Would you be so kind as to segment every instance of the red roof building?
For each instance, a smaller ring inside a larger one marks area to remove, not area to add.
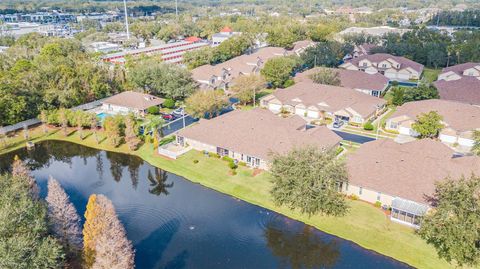
[[[224,33],[232,33],[233,31],[230,27],[226,26],[219,32]]]

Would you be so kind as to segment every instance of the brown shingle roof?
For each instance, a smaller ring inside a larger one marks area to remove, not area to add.
[[[428,100],[409,102],[397,108],[396,112],[390,117],[393,118],[405,115],[414,120],[422,113],[427,113],[431,111],[437,111],[442,116],[444,121],[448,127],[460,132],[474,130],[480,127],[480,107],[453,101],[434,99]]]
[[[383,106],[386,102],[382,99],[365,94],[349,88],[327,85],[317,84],[310,80],[304,80],[288,88],[275,91],[272,95],[284,104],[295,106],[298,104],[302,104],[307,107],[314,106],[321,110],[333,113],[343,109],[351,108],[361,115],[362,117],[366,117],[375,112],[377,107]]]
[[[470,104],[480,105],[480,82],[479,78],[466,76],[458,80],[447,81],[443,80],[435,81],[434,84],[438,90],[441,99],[457,101]]]
[[[456,73],[460,75],[462,75],[464,71],[465,70],[473,67],[480,66],[480,63],[468,62],[469,63],[465,63],[443,68],[441,73],[445,73],[451,71]]]
[[[339,73],[339,77],[341,82],[341,86],[354,89],[375,90],[382,91],[388,85],[389,79],[379,73],[374,74],[370,74],[360,71],[340,69],[330,69]],[[301,81],[306,79],[310,80],[309,76],[314,74],[321,68],[313,68],[297,75],[295,78],[296,81]]]
[[[103,101],[103,103],[130,108],[133,109],[143,110],[153,106],[157,106],[163,103],[164,99],[148,94],[130,91],[126,91],[115,95]]]
[[[200,81],[209,81],[213,75],[214,76],[221,77],[223,69],[229,70],[231,76],[228,80],[232,80],[236,77],[241,73],[253,73],[255,66],[251,64],[257,64],[259,58],[262,62],[261,67],[263,67],[263,64],[268,60],[272,58],[281,56],[285,54],[285,49],[276,47],[265,47],[267,48],[262,48],[255,52],[251,54],[247,54],[239,56],[222,63],[214,65],[204,65],[199,67],[192,70],[192,76],[195,80]]]
[[[453,151],[447,146],[440,142],[428,139],[418,140],[403,144],[399,144],[389,139],[382,139],[364,144],[354,153],[347,157],[347,168],[349,176],[349,180],[352,185],[359,186],[390,195],[426,204],[425,195],[433,195],[435,187],[434,183],[447,177],[458,178],[462,175],[469,176],[473,173],[480,175],[480,157],[469,156],[453,158]]]
[[[296,116],[284,119],[264,109],[257,108],[249,111],[236,110],[213,119],[209,120],[201,120],[200,123],[180,131],[178,135],[207,144],[224,148],[237,152],[268,160],[271,152],[281,153],[285,153],[294,148],[306,145],[314,145],[328,149],[336,145],[341,141],[340,137],[326,127],[316,127],[305,131],[305,123],[300,117]]]
[[[424,68],[425,67],[421,64],[401,56],[394,56],[390,54],[382,53],[376,53],[378,54],[367,55],[363,55],[357,58],[355,58],[349,61],[353,64],[358,67],[359,62],[364,59],[367,59],[372,62],[378,63],[382,61],[386,60],[390,58],[401,64],[399,69],[410,67],[416,71],[420,73],[422,73]]]

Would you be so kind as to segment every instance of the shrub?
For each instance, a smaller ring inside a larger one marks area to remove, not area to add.
[[[195,164],[199,163],[199,160],[195,159],[196,160],[193,160],[194,165]]]
[[[223,156],[222,159],[222,160],[230,162],[233,162],[233,159],[227,156]]]
[[[238,167],[234,162],[233,160],[228,163],[229,168],[233,170],[237,168]]]
[[[162,146],[170,143],[174,141],[175,141],[176,137],[175,139],[175,136],[168,136],[170,137],[166,137],[161,140],[160,139],[159,146]]]
[[[382,204],[380,201],[376,201],[374,205],[375,207],[380,208],[381,208]]]
[[[353,194],[352,195],[351,194],[349,198],[352,200],[358,200],[359,198],[357,195]]]
[[[283,85],[284,88],[287,88],[295,84],[294,80],[290,79],[286,81],[285,82]]]
[[[158,115],[159,113],[159,107],[157,106],[151,106],[153,107],[149,107],[147,110],[148,114]]]
[[[237,171],[235,169],[231,169],[231,175],[235,176],[236,174],[237,176]]]
[[[370,131],[374,130],[374,126],[373,126],[372,122],[368,121],[364,124],[363,128],[364,126],[364,130]]]
[[[238,163],[239,166],[246,167],[247,166],[246,162],[242,162],[242,161]]]
[[[208,154],[210,158],[211,157],[220,158],[220,157],[221,156],[216,153],[209,152]]]
[[[167,99],[163,102],[162,106],[166,108],[170,108],[171,109],[175,107],[175,101],[172,99]]]

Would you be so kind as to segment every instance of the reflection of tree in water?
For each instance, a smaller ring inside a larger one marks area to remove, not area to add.
[[[142,159],[134,156],[130,156],[130,159],[128,163],[128,170],[130,174],[131,179],[133,188],[136,189],[139,181],[139,167],[144,163]]]
[[[96,156],[96,170],[99,176],[99,179],[102,180],[103,180],[103,161],[102,154],[103,153],[99,152],[98,153]]]
[[[127,166],[128,166],[128,160],[129,160],[128,156],[121,154],[109,152],[106,152],[106,156],[110,163],[110,169],[112,177],[117,183],[121,180],[123,172],[123,168]]]
[[[333,267],[336,263],[340,256],[339,247],[336,241],[332,240],[328,242],[324,241],[317,235],[313,232],[313,228],[307,226],[300,232],[282,230],[271,225],[268,225],[265,231],[265,236],[267,240],[267,243],[273,254],[281,259],[282,263],[281,267],[289,267],[297,269],[306,268],[324,268]]]
[[[168,174],[167,172],[163,170],[158,168],[154,168],[155,174],[156,175],[152,175],[151,170],[148,171],[147,179],[150,181],[150,185],[153,188],[149,189],[150,193],[158,196],[159,195],[163,194],[168,195],[169,193],[167,189],[173,187],[174,183],[172,182],[167,184],[166,182],[168,178]]]

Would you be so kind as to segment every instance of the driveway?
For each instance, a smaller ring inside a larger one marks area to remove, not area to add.
[[[362,144],[373,141],[376,139],[374,138],[365,136],[349,133],[336,130],[331,130],[334,132],[338,135],[344,140],[349,141],[353,141],[351,142]]]
[[[163,126],[163,130],[164,136],[166,136],[176,132],[182,129],[183,127],[183,119],[181,118],[179,118],[175,120],[167,123]],[[195,119],[189,115],[186,115],[184,116],[185,120],[185,127],[190,125],[198,121],[198,119]]]

